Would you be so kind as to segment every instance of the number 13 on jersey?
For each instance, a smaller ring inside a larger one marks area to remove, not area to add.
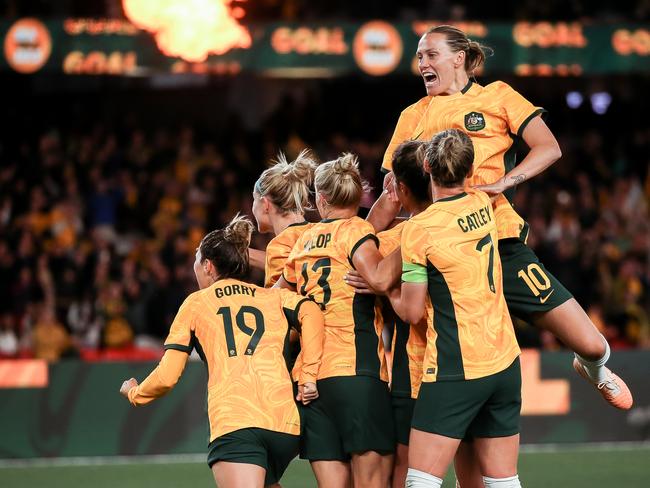
[[[300,295],[307,296],[319,305],[322,310],[325,310],[327,304],[330,300],[331,296],[331,289],[328,280],[331,270],[331,262],[330,258],[321,258],[314,262],[313,266],[309,267],[309,263],[305,262],[302,266],[301,273],[303,280],[303,284],[300,289]],[[312,273],[318,274],[316,285],[322,289],[323,295],[322,301],[318,302],[315,298],[314,293],[307,294],[307,288],[311,277],[315,276]]]

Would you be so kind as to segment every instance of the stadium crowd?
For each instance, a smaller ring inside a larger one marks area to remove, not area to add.
[[[196,287],[191,271],[196,245],[205,232],[224,224],[238,212],[250,215],[252,186],[259,173],[281,148],[292,158],[304,147],[310,147],[323,162],[349,150],[359,155],[364,175],[375,189],[364,204],[369,207],[381,188],[380,162],[398,112],[383,115],[375,138],[345,126],[325,130],[328,119],[312,120],[323,98],[284,99],[256,131],[248,128],[233,113],[227,114],[220,136],[196,126],[147,123],[129,114],[119,114],[109,122],[96,115],[75,126],[55,120],[28,136],[6,141],[0,152],[0,357],[36,357],[51,360],[70,357],[154,359],[161,355],[160,343],[186,295]],[[594,115],[586,103],[578,110],[568,110],[560,99],[551,110],[550,124],[562,146],[563,158],[543,174],[519,187],[515,197],[515,206],[531,225],[529,243],[556,277],[570,289],[614,348],[650,347],[650,178],[649,173],[650,131],[643,123],[615,133],[611,129],[635,101],[622,99],[604,116]],[[516,327],[522,347],[560,348],[555,338],[521,322]],[[269,236],[256,235],[252,246],[263,249]],[[363,126],[362,108],[350,118]],[[260,284],[263,276],[254,273],[250,278]]]

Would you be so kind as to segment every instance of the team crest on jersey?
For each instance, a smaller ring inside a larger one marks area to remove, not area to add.
[[[464,118],[465,128],[470,131],[478,131],[485,128],[485,119],[482,113],[476,112],[471,112],[466,114]]]

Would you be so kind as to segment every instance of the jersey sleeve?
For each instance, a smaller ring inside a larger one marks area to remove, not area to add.
[[[290,326],[300,331],[300,324],[298,319],[300,308],[303,302],[311,300],[310,299],[286,289],[281,289],[280,291],[281,303],[284,314]]]
[[[166,351],[158,366],[142,383],[128,391],[128,399],[133,405],[137,406],[146,404],[162,396],[175,386],[184,369],[188,359],[188,355],[176,350],[171,349]]]
[[[379,246],[379,241],[374,231],[374,227],[367,221],[360,219],[353,219],[345,229],[345,252],[351,264],[352,262],[353,256],[360,246],[368,240],[372,240],[378,248]]]
[[[382,166],[382,170],[386,172],[392,171],[392,159],[394,151],[401,143],[414,138],[414,132],[423,114],[422,105],[427,105],[424,103],[426,98],[419,101],[403,110],[399,118],[393,134],[390,141],[383,158]]]
[[[507,84],[499,81],[499,88],[501,100],[501,104],[504,110],[508,126],[511,133],[521,137],[525,128],[532,119],[546,111],[541,107],[536,107],[519,93]]]
[[[405,223],[401,223],[396,226],[388,230],[378,233],[377,237],[379,241],[379,250],[383,257],[387,256],[397,249],[400,245],[401,239],[401,234],[404,224]]]
[[[324,336],[324,318],[320,309],[317,304],[309,299],[287,290],[281,290],[281,296],[283,311],[290,325],[300,331],[300,339],[302,360],[298,371],[293,370],[298,383],[302,385],[308,382],[315,382],[318,375],[322,357]]]
[[[402,271],[402,281],[412,283],[426,283],[428,279],[427,274],[427,258],[426,253],[429,246],[429,237],[427,232],[415,223],[407,222],[404,226],[401,237]]]
[[[195,329],[195,321],[197,316],[195,312],[196,294],[190,294],[180,307],[170,328],[170,331],[165,341],[164,346],[165,350],[172,349],[177,350],[191,354],[193,347],[193,340],[192,336]]]

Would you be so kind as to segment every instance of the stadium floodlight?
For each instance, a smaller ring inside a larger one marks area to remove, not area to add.
[[[572,109],[576,109],[580,107],[583,103],[584,99],[583,95],[579,92],[575,91],[567,92],[566,98],[566,102],[568,107]]]
[[[590,97],[591,104],[593,111],[597,114],[601,115],[606,113],[612,101],[611,95],[607,92],[594,92]]]

